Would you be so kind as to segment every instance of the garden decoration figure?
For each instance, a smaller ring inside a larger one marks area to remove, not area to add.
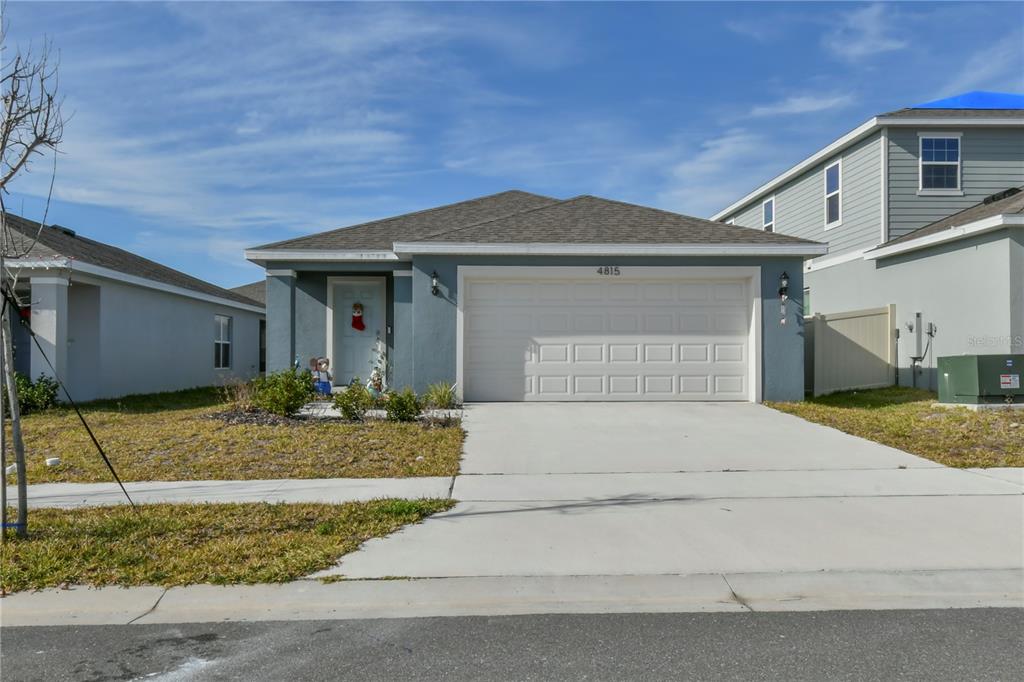
[[[313,373],[314,385],[317,393],[328,396],[331,395],[332,379],[332,375],[329,369],[330,365],[329,358],[322,357],[316,360],[316,368]]]
[[[371,362],[371,372],[369,380],[366,385],[371,394],[375,396],[381,395],[385,391],[386,385],[387,364],[386,355],[386,345],[378,334],[374,347],[374,358]]]
[[[351,324],[352,328],[361,331],[365,330],[365,325],[363,321],[363,305],[357,302],[352,305],[352,319]]]

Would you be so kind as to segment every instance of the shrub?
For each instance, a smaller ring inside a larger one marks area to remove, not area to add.
[[[366,412],[374,406],[375,399],[368,389],[360,381],[357,376],[346,389],[334,397],[334,405],[341,413],[344,419],[356,422],[363,421]]]
[[[388,420],[398,422],[411,422],[416,420],[422,412],[422,404],[418,396],[408,387],[399,392],[389,394],[386,399],[384,405]]]
[[[438,382],[428,386],[427,390],[423,397],[423,401],[426,407],[437,409],[453,409],[458,407],[458,403],[455,385],[447,382]]]
[[[16,372],[15,381],[21,414],[28,414],[56,407],[59,385],[53,378],[41,374],[34,383],[26,376]],[[9,413],[9,409],[6,401],[7,397],[6,392],[4,396],[5,401],[4,406],[5,411]]]
[[[282,416],[291,416],[313,398],[315,393],[310,372],[306,370],[300,371],[293,369],[267,374],[257,378],[252,383],[252,393],[251,402],[252,406]]]
[[[256,390],[256,381],[245,382],[239,379],[231,379],[221,387],[220,391],[224,401],[231,404],[238,409],[245,412],[250,412],[255,408],[253,401]]]

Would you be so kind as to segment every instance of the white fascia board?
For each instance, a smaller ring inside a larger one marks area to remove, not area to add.
[[[1024,126],[1024,118],[939,118],[917,117],[879,117],[875,119],[879,125],[906,127],[935,126],[976,127],[990,127],[994,126],[1003,127],[1007,126],[1014,127]]]
[[[1024,215],[1017,214],[1007,215],[1003,214],[985,218],[966,224],[889,246],[882,246],[865,253],[863,257],[867,260],[875,260],[925,248],[1008,227],[1024,227]]]
[[[394,248],[397,253],[415,255],[423,254],[442,255],[522,255],[617,256],[796,256],[812,257],[827,254],[827,245],[821,244],[770,245],[748,244],[597,244],[501,243],[493,244],[438,242],[416,242],[412,243],[395,243]]]
[[[710,220],[717,221],[772,191],[810,168],[858,141],[884,126],[895,127],[945,126],[964,127],[1024,127],[1024,118],[938,118],[916,117],[874,117],[832,143],[746,195],[742,198],[712,216]]]
[[[773,190],[817,164],[871,133],[880,127],[877,117],[869,120],[814,154],[746,195],[742,198],[712,216],[709,220],[716,221]]]
[[[256,262],[277,261],[302,262],[350,261],[397,261],[402,259],[396,254],[389,251],[378,251],[350,250],[346,251],[316,250],[262,249],[249,249],[244,252],[245,259]]]
[[[124,273],[111,269],[71,259],[61,260],[5,260],[5,268],[9,270],[46,270],[60,268],[70,271],[73,280],[73,275],[77,273],[160,291],[233,308],[261,314],[265,314],[265,308],[247,304],[153,280]]]
[[[817,258],[806,262],[804,268],[804,273],[813,272],[850,262],[862,259],[867,249],[861,249],[847,253],[825,258]]]

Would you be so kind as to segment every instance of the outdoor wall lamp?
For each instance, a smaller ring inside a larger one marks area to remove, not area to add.
[[[787,319],[787,308],[786,303],[788,299],[789,275],[785,271],[780,275],[779,282],[780,314],[780,324],[785,326]]]
[[[440,292],[439,285],[438,275],[435,270],[431,276],[431,292],[433,296],[438,296]]]

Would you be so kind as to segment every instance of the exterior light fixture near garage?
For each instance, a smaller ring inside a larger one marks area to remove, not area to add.
[[[780,324],[785,326],[787,319],[787,308],[786,303],[788,299],[788,290],[790,281],[788,273],[784,271],[780,276],[779,281],[779,291],[778,291],[780,302]]]
[[[437,296],[439,295],[439,281],[437,272],[433,270],[431,277],[431,291],[432,295]]]

